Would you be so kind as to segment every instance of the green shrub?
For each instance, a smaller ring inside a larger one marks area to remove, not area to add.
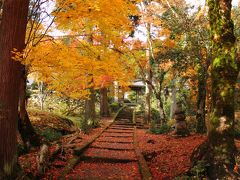
[[[46,141],[50,141],[49,142],[58,140],[62,135],[61,133],[57,131],[50,128],[47,128],[42,131],[40,131],[40,135],[43,136]]]
[[[100,127],[100,120],[98,119],[93,120],[91,119],[87,120],[85,119],[81,119],[80,122],[80,128],[84,133],[88,133],[91,128],[95,128]]]
[[[193,180],[208,179],[206,178],[207,174],[207,169],[209,166],[205,160],[201,160],[199,161],[198,161],[196,165],[189,170],[191,171],[188,171],[185,173],[181,175],[174,178],[174,180]]]
[[[119,103],[115,102],[114,102],[110,104],[109,107],[111,112],[117,112],[120,107]]]
[[[23,144],[17,144],[17,148],[18,154],[19,156],[27,153],[28,152],[26,148],[25,148]]]
[[[171,98],[167,98],[165,102],[164,103],[164,108],[165,114],[167,119],[170,119],[170,114],[172,103],[172,99]]]
[[[135,106],[136,115],[144,115],[144,105],[142,104],[137,104],[136,108]]]
[[[152,108],[151,111],[152,121],[156,122],[159,121],[160,117],[160,115],[159,110]]]
[[[87,120],[83,118],[82,120],[81,118],[80,124],[80,128],[84,133],[88,133],[89,129],[90,129],[90,125],[88,124],[88,120]]]
[[[240,139],[240,130],[239,129],[235,129],[234,132],[234,137],[238,139]]]
[[[153,124],[152,126],[151,124],[151,128],[150,131],[155,134],[163,134],[167,133],[171,131],[171,127],[169,125],[165,124],[158,128],[159,127],[155,127],[157,126]]]
[[[95,128],[100,127],[100,120],[99,119],[91,120],[92,119],[88,120],[88,124],[90,127],[91,128]]]
[[[205,160],[201,160],[197,162],[197,163],[190,171],[194,177],[198,178],[199,179],[200,179],[206,176],[207,168],[209,166]]]
[[[175,126],[176,122],[176,120],[175,119],[171,119],[167,121],[167,124],[170,128],[171,127]]]
[[[129,101],[135,102],[136,100],[136,91],[132,91],[128,96],[128,98],[131,100]]]

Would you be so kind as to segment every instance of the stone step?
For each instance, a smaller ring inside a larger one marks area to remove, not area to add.
[[[133,144],[131,143],[125,144],[127,143],[116,143],[100,142],[95,142],[89,147],[100,148],[110,149],[119,150],[133,150],[134,148]]]
[[[120,180],[127,179],[141,180],[141,176],[139,171],[138,164],[137,162],[118,163],[102,162],[81,161],[69,174],[67,177],[67,179],[97,180],[118,179]]]
[[[104,160],[110,162],[124,162],[137,161],[137,157],[136,156],[135,151],[131,151],[127,150],[128,151],[118,150],[112,150],[96,148],[89,148],[82,154],[81,158],[84,159],[100,160]]]
[[[95,141],[98,142],[109,142],[124,143],[133,143],[133,139],[132,137],[128,138],[130,137],[106,137],[102,136],[100,137]]]

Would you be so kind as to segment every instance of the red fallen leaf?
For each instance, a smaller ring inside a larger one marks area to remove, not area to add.
[[[107,148],[118,149],[122,149],[129,150],[134,149],[134,147],[132,143],[131,144],[129,143],[116,143],[100,142],[94,142],[91,146],[91,147],[104,148],[109,149]]]
[[[160,135],[148,134],[143,130],[137,130],[137,141],[138,139],[140,149],[145,157],[149,166],[151,172],[153,176],[153,179],[172,179],[177,176],[187,171],[190,166],[190,157],[193,150],[196,147],[206,140],[206,137],[198,134],[192,135],[188,137],[180,138],[176,138],[166,135]],[[149,139],[155,142],[154,144],[148,143]]]
[[[234,167],[234,172],[239,173],[239,166],[236,164]]]
[[[136,151],[130,151],[114,150],[102,149],[92,148],[88,148],[84,153],[83,155],[87,157],[97,157],[102,158],[119,159],[117,160],[122,159],[133,160],[137,160],[137,158],[135,152]]]
[[[133,138],[132,137],[128,138],[122,137],[101,137],[97,139],[97,142],[127,142],[132,143],[133,142]]]
[[[67,175],[66,179],[77,179],[79,176],[82,179],[86,178],[87,179],[115,179],[140,180],[141,176],[138,168],[138,164],[137,162],[123,163],[107,163],[101,162],[99,163],[81,161],[69,175]]]
[[[53,179],[57,179],[61,173],[63,169],[60,167],[65,164],[67,160],[72,158],[73,156],[73,149],[69,148],[65,148],[64,150],[64,154],[58,154],[57,157],[52,163],[42,179],[44,180]],[[19,158],[19,162],[25,172],[27,173],[31,172],[33,175],[37,175],[37,171],[36,158],[38,152],[36,150],[20,157]],[[103,123],[104,121],[103,127],[97,128],[90,131],[89,134],[80,134],[81,138],[83,138],[78,141],[76,141],[75,146],[80,146],[85,143],[87,142],[94,137],[106,126],[110,123],[111,123],[109,120],[105,121],[104,119]],[[60,141],[64,144],[68,143],[69,142],[67,138],[63,136]],[[56,150],[56,145],[49,147],[50,153]]]

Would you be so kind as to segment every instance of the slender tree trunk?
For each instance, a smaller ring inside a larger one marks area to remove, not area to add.
[[[170,110],[170,119],[173,119],[174,114],[176,107],[177,102],[176,95],[177,91],[176,93],[175,79],[174,81],[174,84],[172,88],[172,95],[171,96],[172,100]]]
[[[238,73],[238,65],[236,59],[236,46],[235,48],[236,39],[233,32],[234,26],[231,17],[231,0],[208,0],[207,2],[209,9],[208,13],[210,22],[210,27],[212,55],[211,72],[211,101],[210,116],[208,131],[208,153],[210,166],[209,173],[211,179],[223,179],[223,177],[230,174],[233,170],[235,164],[235,160],[234,158],[236,147],[235,147],[233,130],[234,122],[234,100],[235,86]]]
[[[160,121],[161,127],[165,122],[166,124],[166,117],[164,109],[164,105],[162,97],[162,89],[164,80],[166,73],[167,72],[160,72],[160,75],[158,79],[159,85],[159,91],[156,95],[157,98],[159,102],[159,107]]]
[[[151,32],[151,24],[148,22],[145,23],[145,24],[147,32],[147,46],[148,46],[146,50],[146,54],[147,64],[146,69],[147,71],[146,78],[148,82],[146,85],[146,101],[145,118],[145,123],[151,123],[152,118],[151,117],[151,107],[152,89],[152,85],[151,87],[152,81],[152,62],[154,58],[153,53],[152,41]],[[146,9],[145,5],[146,5],[150,2],[148,1],[144,1],[146,2],[140,4],[143,6],[143,10],[145,11]],[[143,18],[145,18],[144,16]]]
[[[143,123],[148,124],[151,122],[151,88],[149,88],[149,85],[146,85],[145,102],[146,100],[145,109],[145,119],[144,117],[145,122]]]
[[[38,135],[35,131],[30,121],[26,108],[27,107],[26,102],[26,87],[27,79],[25,67],[24,65],[21,65],[23,71],[22,72],[20,81],[19,100],[19,118],[18,129],[21,135],[22,139],[24,143],[27,148],[30,148],[30,146],[39,146],[40,144],[40,139]]]
[[[103,117],[109,117],[110,113],[109,115],[108,101],[107,88],[101,88],[100,91],[100,115]]]
[[[20,52],[24,47],[26,29],[29,0],[5,0],[3,10],[3,16],[0,29],[0,88],[1,86],[0,95],[0,160],[0,179],[14,179],[13,177],[15,172],[14,169],[17,163],[17,146],[16,137],[18,117],[18,113],[19,91],[20,81],[21,67],[19,62],[12,60],[12,55],[11,51],[15,48]]]
[[[145,122],[143,123],[148,124],[151,122],[151,104],[152,90],[152,86],[150,85],[152,82],[152,76],[151,65],[150,48],[146,50],[146,57],[148,62],[147,65],[147,73],[146,78],[148,82],[147,84],[146,82],[146,85],[145,90],[146,88],[145,95],[146,100],[145,115],[145,119],[144,117]]]

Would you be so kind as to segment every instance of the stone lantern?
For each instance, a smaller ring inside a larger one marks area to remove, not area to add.
[[[187,127],[185,111],[183,110],[181,102],[177,102],[176,108],[174,114],[174,119],[176,120],[175,129],[173,133],[173,135],[182,136],[188,136],[190,134],[188,129]]]

